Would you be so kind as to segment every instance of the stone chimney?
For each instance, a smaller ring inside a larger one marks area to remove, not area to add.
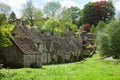
[[[24,21],[20,19],[16,19],[16,23],[15,26],[26,26],[25,21]]]
[[[22,24],[22,23],[21,19],[16,19],[16,23],[15,26],[21,26]]]

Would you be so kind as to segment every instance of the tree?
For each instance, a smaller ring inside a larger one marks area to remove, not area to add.
[[[51,17],[56,17],[58,14],[61,8],[61,6],[59,2],[49,2],[44,6],[44,10],[43,8],[45,15],[46,13],[46,16],[50,18]]]
[[[28,0],[24,7],[22,12],[24,13],[22,13],[24,18],[27,18],[30,22],[32,27],[33,25],[34,27],[33,18],[33,13],[35,9],[35,5],[34,7],[33,2],[29,1]]]
[[[43,14],[40,8],[36,8],[33,14],[34,19],[37,20],[41,19],[43,15]]]
[[[80,20],[82,24],[88,24],[86,23],[93,24],[91,21],[91,19],[93,15],[93,5],[90,1],[88,4],[86,4],[81,12],[81,20]]]
[[[96,26],[100,20],[106,22],[108,22],[114,17],[115,13],[115,9],[112,3],[112,1],[107,1],[109,2],[105,1],[99,1],[95,2],[90,2],[84,6],[84,9],[82,11],[81,18],[82,24],[89,23],[90,25],[94,24]]]
[[[69,22],[66,22],[65,24],[65,22],[61,20],[57,20],[53,17],[51,18],[46,21],[44,26],[42,27],[42,31],[46,31],[50,33],[52,35],[63,35],[67,33],[69,31],[71,31],[76,32],[77,30],[77,26],[76,25]]]
[[[0,14],[0,25],[2,25],[5,21],[6,23],[7,18],[5,14],[1,13]]]
[[[115,21],[111,21],[106,27],[107,28],[101,31],[97,34],[96,43],[96,47],[97,51],[103,55],[112,56],[116,58],[120,58],[120,51],[119,53],[120,49],[120,42],[119,44],[120,40],[120,20],[113,20]]]
[[[8,4],[1,2],[0,3],[0,13],[3,13],[7,15],[11,10],[11,8]]]
[[[27,1],[27,2],[24,6],[22,12],[22,18],[29,21],[32,28],[34,25],[34,21],[40,19],[41,17],[42,16],[43,16],[42,12],[40,8],[36,8],[32,1]]]
[[[14,23],[16,19],[16,16],[14,12],[13,12],[9,15],[8,22],[10,23]]]
[[[36,9],[33,14],[34,19],[34,23],[37,27],[37,29],[40,25],[40,27],[43,26],[44,22],[45,22],[43,18],[43,13],[40,8],[36,8]]]
[[[23,8],[22,13],[22,15],[24,18],[29,20],[31,24],[31,28],[32,27],[34,26],[33,19],[33,14],[35,10],[35,6],[34,6],[32,1],[27,1],[27,2]]]
[[[57,31],[59,27],[59,22],[53,17],[49,19],[45,22],[45,24],[42,28],[42,30],[49,32],[50,32],[50,34],[54,35],[55,33],[54,34],[55,30]]]
[[[66,17],[68,21],[72,23],[77,25],[79,28],[80,15],[80,8],[76,7],[71,7],[66,9],[64,8],[61,13],[61,17]]]

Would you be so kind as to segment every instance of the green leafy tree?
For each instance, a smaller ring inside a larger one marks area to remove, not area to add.
[[[14,12],[12,12],[9,16],[8,21],[10,24],[14,23],[16,19],[16,16]]]
[[[37,20],[41,19],[43,15],[42,10],[40,8],[36,8],[33,14],[34,19]]]
[[[96,26],[100,20],[106,22],[108,22],[114,17],[115,13],[115,9],[113,5],[112,1],[99,1],[95,2],[90,2],[84,6],[84,9],[82,10],[81,17],[82,24],[84,24],[88,23],[92,25],[93,24]]]
[[[84,6],[83,10],[81,10],[81,23],[84,24],[88,24],[86,23],[93,24],[91,20],[91,19],[93,15],[93,4],[90,2]]]
[[[27,1],[27,2],[24,6],[22,12],[23,17],[22,15],[22,17],[30,21],[31,25],[32,28],[34,26],[33,19],[33,15],[35,8],[35,6],[34,6],[32,1]]]
[[[59,22],[53,17],[49,19],[45,22],[45,24],[43,28],[42,26],[42,30],[49,32],[50,32],[50,34],[54,35],[55,28],[57,30],[59,26]]]
[[[69,20],[72,21],[70,22],[79,26],[80,14],[80,8],[76,7],[71,7],[66,10],[67,12],[66,16],[67,14],[69,18]]]
[[[0,14],[0,25],[4,24],[7,20],[7,18],[5,14],[1,13]]]
[[[119,44],[120,40],[120,20],[113,20],[115,21],[111,21],[110,24],[109,24],[105,27],[107,28],[101,31],[97,34],[96,43],[96,47],[97,51],[103,55],[112,56],[116,58],[120,58],[120,51],[119,53],[120,49],[120,42]]]
[[[49,2],[45,5],[43,10],[46,15],[46,16],[50,18],[51,17],[56,17],[58,14],[61,8],[61,4],[58,2],[56,2],[52,1],[54,2]]]
[[[43,14],[42,13],[41,9],[35,7],[34,3],[31,1],[27,1],[27,2],[24,6],[22,10],[22,18],[30,22],[31,27],[35,26],[34,25],[34,20],[37,20],[41,18]]]
[[[45,21],[45,19],[43,17],[43,13],[41,9],[40,8],[36,8],[36,9],[33,14],[34,19],[34,23],[37,27],[38,28],[44,25]]]

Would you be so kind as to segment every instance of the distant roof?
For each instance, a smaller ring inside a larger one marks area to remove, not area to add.
[[[81,33],[83,34],[80,34],[82,40],[91,39],[95,37],[95,35],[86,33]]]

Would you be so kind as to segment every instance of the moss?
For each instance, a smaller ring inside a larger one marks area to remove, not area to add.
[[[62,56],[58,56],[58,63],[64,63],[64,58]]]
[[[55,50],[51,50],[53,51],[50,51],[51,60],[51,64],[55,64],[56,62],[54,58],[55,52]]]

